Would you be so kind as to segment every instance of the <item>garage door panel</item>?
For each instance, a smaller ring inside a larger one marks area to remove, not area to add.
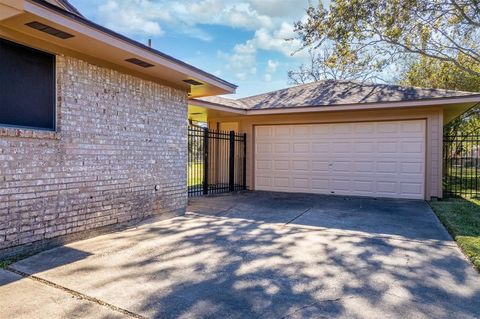
[[[310,147],[309,143],[301,142],[297,143],[293,143],[293,152],[298,154],[299,153],[303,153],[308,154],[309,152]]]
[[[381,162],[377,162],[377,165],[376,172],[383,173],[398,173],[397,162],[393,161],[379,161]]]
[[[361,181],[357,180],[353,182],[354,190],[354,191],[358,193],[364,193],[368,194],[374,192],[375,190],[375,186],[374,182],[370,181]]]
[[[272,186],[279,188],[289,188],[290,184],[290,182],[289,184],[290,178],[288,177],[281,177],[275,176],[273,180],[274,185]]]
[[[423,129],[424,127],[421,121],[411,121],[407,122],[402,122],[402,132],[405,133],[423,133]]]
[[[274,151],[276,154],[281,153],[290,153],[290,143],[275,143],[274,146]]]
[[[275,170],[289,170],[290,168],[290,161],[288,160],[275,160],[274,163]]]
[[[272,137],[273,133],[273,127],[269,126],[260,126],[256,128],[257,136],[261,138],[267,138]]]
[[[423,143],[422,141],[408,141],[406,142],[402,142],[401,144],[401,148],[402,152],[413,153],[419,153],[424,154]]]
[[[333,165],[329,166],[332,168],[333,172],[339,173],[344,172],[351,173],[352,171],[352,163],[349,161],[344,161],[338,160],[333,162]]]
[[[355,172],[366,173],[370,173],[374,172],[375,162],[373,161],[355,161],[354,164],[354,168],[353,168]]]
[[[312,172],[329,172],[330,170],[330,161],[322,160],[313,160],[312,163],[311,168],[312,166]]]
[[[399,149],[398,148],[397,142],[378,142],[376,152],[377,150],[377,154],[381,156],[382,153],[390,154],[393,153],[398,153]]]
[[[256,187],[259,189],[268,190],[269,187],[273,186],[272,183],[273,178],[269,176],[263,176],[259,174],[260,175],[257,175],[255,180],[256,182]]]
[[[402,194],[407,195],[414,195],[419,193],[420,192],[421,192],[423,185],[420,183],[402,182],[404,183],[400,183],[400,189]]]
[[[326,142],[314,142],[311,147],[312,153],[326,153],[328,152],[330,147],[330,143]]]
[[[309,190],[310,188],[310,183],[309,178],[292,178],[293,187],[298,189]]]
[[[325,136],[331,133],[331,124],[324,124],[322,125],[311,125],[311,131],[313,136]]]
[[[352,131],[353,127],[352,127],[351,123],[341,123],[339,124],[331,125],[332,130],[330,131],[334,134],[337,135],[348,134],[352,133]]]
[[[270,170],[272,167],[272,161],[268,160],[260,160],[256,159],[256,165],[255,163],[257,170]]]
[[[354,132],[358,134],[358,133],[363,134],[371,134],[375,132],[375,123],[367,122],[365,123],[357,123],[353,124],[354,128]]]
[[[371,142],[367,141],[368,142],[359,141],[353,144],[353,151],[356,153],[364,153],[368,154],[372,153],[375,149],[375,142]]]
[[[279,138],[286,137],[284,136],[289,137],[290,135],[291,126],[275,126],[274,129],[274,137]]]
[[[351,152],[351,148],[352,146],[350,142],[337,142],[339,143],[334,143],[332,144],[333,148],[333,153],[349,153]]]
[[[292,170],[299,171],[304,171],[308,172],[310,169],[310,161],[306,160],[292,160]]]
[[[399,125],[401,125],[397,122],[378,122],[380,123],[376,123],[376,132],[379,133],[397,133],[399,130]]]
[[[256,189],[316,193],[408,198],[424,198],[425,150],[425,120],[407,121],[298,125],[282,125],[259,127],[255,130],[256,151],[255,182]],[[257,184],[260,175],[261,185]]]
[[[316,178],[312,178],[312,183],[311,181],[313,191],[320,191],[323,193],[324,193],[328,192],[329,188],[329,181],[328,179]]]
[[[312,134],[311,130],[311,126],[303,126],[297,125],[299,126],[293,126],[291,131],[292,135],[299,137],[310,138],[311,134]]]
[[[402,162],[404,163],[400,163],[401,170],[400,168],[401,173],[408,173],[419,174],[423,174],[424,168],[424,166],[422,162]]]
[[[256,153],[259,154],[263,154],[267,153],[268,154],[272,153],[272,148],[273,150],[272,143],[267,143],[257,142],[256,145]]]

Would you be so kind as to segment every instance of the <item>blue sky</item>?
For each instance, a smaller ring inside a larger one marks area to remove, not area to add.
[[[304,17],[309,0],[184,0],[180,1],[166,0],[70,0],[86,17],[95,22],[144,43],[150,38],[154,48],[218,76],[239,86],[235,97],[247,96],[283,88],[288,86],[287,71],[298,67],[301,63],[306,61],[306,53],[302,51],[291,57],[291,53],[300,47],[299,40],[285,41],[285,39],[294,37],[293,24]]]

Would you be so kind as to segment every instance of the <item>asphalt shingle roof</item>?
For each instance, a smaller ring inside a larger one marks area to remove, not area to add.
[[[480,93],[437,89],[431,89],[382,84],[361,84],[356,82],[344,81],[325,80],[296,86],[262,94],[235,100],[221,97],[214,97],[200,98],[200,100],[232,107],[251,110],[260,109],[272,109],[302,107],[317,106],[327,106],[395,102],[425,100],[480,95]]]

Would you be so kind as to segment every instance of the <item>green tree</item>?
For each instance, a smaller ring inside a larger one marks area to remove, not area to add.
[[[379,65],[400,59],[413,55],[426,57],[455,65],[459,69],[473,76],[480,76],[480,70],[471,66],[480,64],[480,0],[331,0],[326,6],[321,2],[316,6],[311,5],[307,10],[307,18],[295,24],[295,29],[305,48],[319,49],[333,46],[335,52],[341,56],[354,57],[358,65],[364,65],[373,60]],[[336,59],[341,63],[344,59]],[[463,56],[462,60],[457,58]]]
[[[423,57],[410,63],[401,77],[400,84],[408,86],[426,87],[461,91],[476,92],[480,92],[480,76],[477,76],[458,67],[457,64],[426,57]],[[464,114],[444,127],[445,134],[453,136],[471,133],[480,133],[480,107],[477,106],[472,108]],[[461,55],[458,59],[458,63],[466,66],[476,72],[480,72],[480,65],[473,63]]]

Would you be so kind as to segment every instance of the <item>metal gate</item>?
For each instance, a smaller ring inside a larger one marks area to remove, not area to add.
[[[231,192],[246,189],[246,134],[240,134],[233,131],[227,132],[211,130],[206,128],[193,126],[189,126],[188,131],[188,196],[191,197],[209,194]]]
[[[445,197],[459,196],[472,197],[476,197],[480,196],[480,184],[479,180],[480,174],[480,134],[460,134],[456,135],[448,135],[444,136],[443,147],[443,192]]]

